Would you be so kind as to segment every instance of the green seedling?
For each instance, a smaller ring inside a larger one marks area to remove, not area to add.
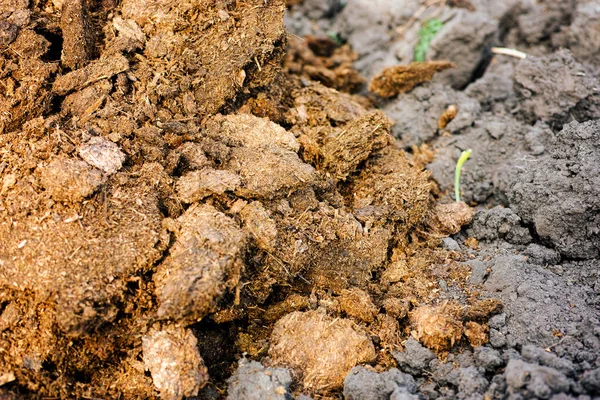
[[[327,34],[328,37],[335,42],[338,46],[342,46],[344,44],[338,33],[334,31],[328,31]]]
[[[455,196],[456,202],[460,202],[460,179],[462,167],[472,153],[472,149],[468,149],[463,151],[457,162],[455,172]]]
[[[425,61],[425,55],[429,47],[431,42],[435,36],[442,28],[445,24],[439,19],[436,18],[426,21],[418,32],[419,40],[414,50],[414,62],[421,62]]]

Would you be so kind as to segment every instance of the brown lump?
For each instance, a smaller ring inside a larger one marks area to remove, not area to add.
[[[184,397],[196,396],[198,392],[209,380],[208,372],[203,360],[198,352],[197,341],[191,330],[176,326],[168,326],[159,330],[153,329],[142,337],[143,358],[145,366],[149,370],[156,388],[160,391],[161,399],[175,400]]]
[[[160,304],[158,311],[159,317],[193,321],[199,320],[210,312],[215,310],[216,302],[226,289],[236,285],[242,265],[241,254],[244,248],[245,235],[232,220],[209,205],[196,205],[187,210],[178,220],[180,227],[176,242],[172,246],[169,255],[157,270],[154,276],[157,294]]]
[[[467,338],[471,346],[474,347],[482,346],[488,342],[488,330],[487,326],[479,324],[473,321],[468,321],[465,325],[464,334]]]
[[[439,306],[422,306],[410,313],[410,321],[413,332],[413,336],[420,342],[427,347],[438,352],[450,350],[461,338],[463,333],[462,321],[460,317],[461,308],[457,304],[445,303]]]
[[[408,65],[399,65],[385,68],[383,71],[372,79],[369,86],[369,90],[381,97],[387,98],[392,97],[398,94],[409,92],[416,86],[420,84],[431,80],[436,72],[440,72],[447,69],[455,67],[455,64],[447,61],[429,61],[427,62],[414,62]]]
[[[64,0],[61,15],[61,26],[63,41],[61,60],[63,65],[71,69],[75,69],[83,67],[91,58],[94,46],[94,32],[89,21],[89,19],[86,0]]]
[[[356,364],[373,362],[377,356],[369,335],[350,321],[346,319],[334,319],[317,311],[291,313],[279,320],[275,325],[271,338],[271,347],[268,352],[273,364],[289,367],[299,372],[302,376],[301,380],[305,388],[320,391],[341,388],[346,375]]]
[[[74,202],[81,201],[93,194],[104,181],[104,178],[101,171],[89,165],[82,161],[74,159],[57,159],[45,167],[41,168],[40,175],[40,180],[42,185],[51,195],[55,199],[59,201]]]
[[[457,115],[458,109],[456,105],[449,105],[444,112],[440,117],[438,120],[438,129],[444,129],[455,117]]]
[[[374,304],[368,293],[360,289],[354,288],[350,289],[342,290],[339,300],[341,308],[349,317],[352,317],[364,322],[369,323],[373,322],[378,310]]]

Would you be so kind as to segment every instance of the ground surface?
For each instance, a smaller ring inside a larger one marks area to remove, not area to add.
[[[0,4],[0,361],[0,398],[38,398],[289,399],[293,398],[412,399],[592,398],[600,392],[600,3],[596,1],[367,1],[239,1],[197,0],[47,1],[9,0]],[[425,54],[440,63],[410,66],[422,23],[437,17],[444,23]],[[453,200],[454,166],[462,150],[473,149],[462,176],[462,204]],[[529,54],[525,60],[490,53],[491,46],[515,47]]]

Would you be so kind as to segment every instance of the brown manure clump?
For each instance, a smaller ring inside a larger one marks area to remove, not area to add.
[[[362,97],[338,91],[355,92],[362,80],[350,66],[354,53],[325,40],[310,39],[305,46],[296,42],[285,60],[284,1],[153,0],[34,2],[11,0],[0,3],[0,92],[0,342],[1,397],[114,398],[179,398],[198,395],[205,387],[222,392],[244,352],[251,359],[291,369],[297,390],[326,396],[340,391],[345,375],[358,363],[382,369],[394,366],[392,354],[412,332],[424,344],[442,354],[454,346],[478,345],[486,340],[486,318],[500,308],[484,306],[465,284],[469,274],[463,255],[441,249],[440,240],[470,221],[472,211],[465,205],[437,206],[436,189],[418,158],[407,155],[390,136],[391,120]],[[442,280],[465,295],[463,304],[447,306],[438,283]],[[451,327],[449,336],[438,336],[443,327]]]
[[[349,320],[345,319],[335,319],[317,311],[309,311],[304,313],[300,312],[290,313],[276,323],[271,336],[271,347],[269,352],[274,364],[279,364],[294,368],[301,371],[303,384],[306,388],[321,391],[325,389],[337,389],[341,388],[346,375],[355,365],[374,361],[376,357],[375,349],[369,335]]]
[[[411,91],[418,85],[431,80],[436,73],[457,66],[453,63],[448,61],[429,61],[425,62],[413,62],[408,65],[399,65],[385,68],[384,70],[372,79],[369,85],[369,91],[376,94],[381,97],[387,98],[395,96],[401,93],[406,93]]]

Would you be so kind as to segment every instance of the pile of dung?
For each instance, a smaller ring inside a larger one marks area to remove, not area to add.
[[[465,204],[436,206],[435,189],[417,156],[414,160],[396,146],[390,134],[392,121],[363,98],[340,92],[299,75],[311,68],[282,68],[287,37],[283,25],[283,1],[131,0],[98,2],[9,0],[0,5],[0,85],[7,89],[0,93],[0,312],[0,392],[12,398],[48,397],[177,398],[196,395],[204,387],[221,387],[243,353],[252,358],[292,369],[299,389],[320,393],[340,390],[345,374],[358,362],[386,368],[394,363],[390,354],[411,334],[443,355],[452,345],[485,340],[485,320],[499,306],[479,299],[464,286],[469,270],[457,263],[462,256],[439,248],[440,240],[471,219]],[[315,374],[332,353],[342,357],[328,375]],[[313,340],[322,347],[321,359],[295,350],[313,348]],[[440,280],[455,290],[452,300],[443,302]],[[336,70],[338,78],[347,72],[352,87],[358,79],[351,71]],[[329,341],[320,342],[320,330],[336,332]],[[333,66],[322,59],[312,63],[323,69]],[[451,338],[437,326],[453,326]],[[328,83],[344,87],[343,78]],[[364,351],[355,354],[353,342]]]

